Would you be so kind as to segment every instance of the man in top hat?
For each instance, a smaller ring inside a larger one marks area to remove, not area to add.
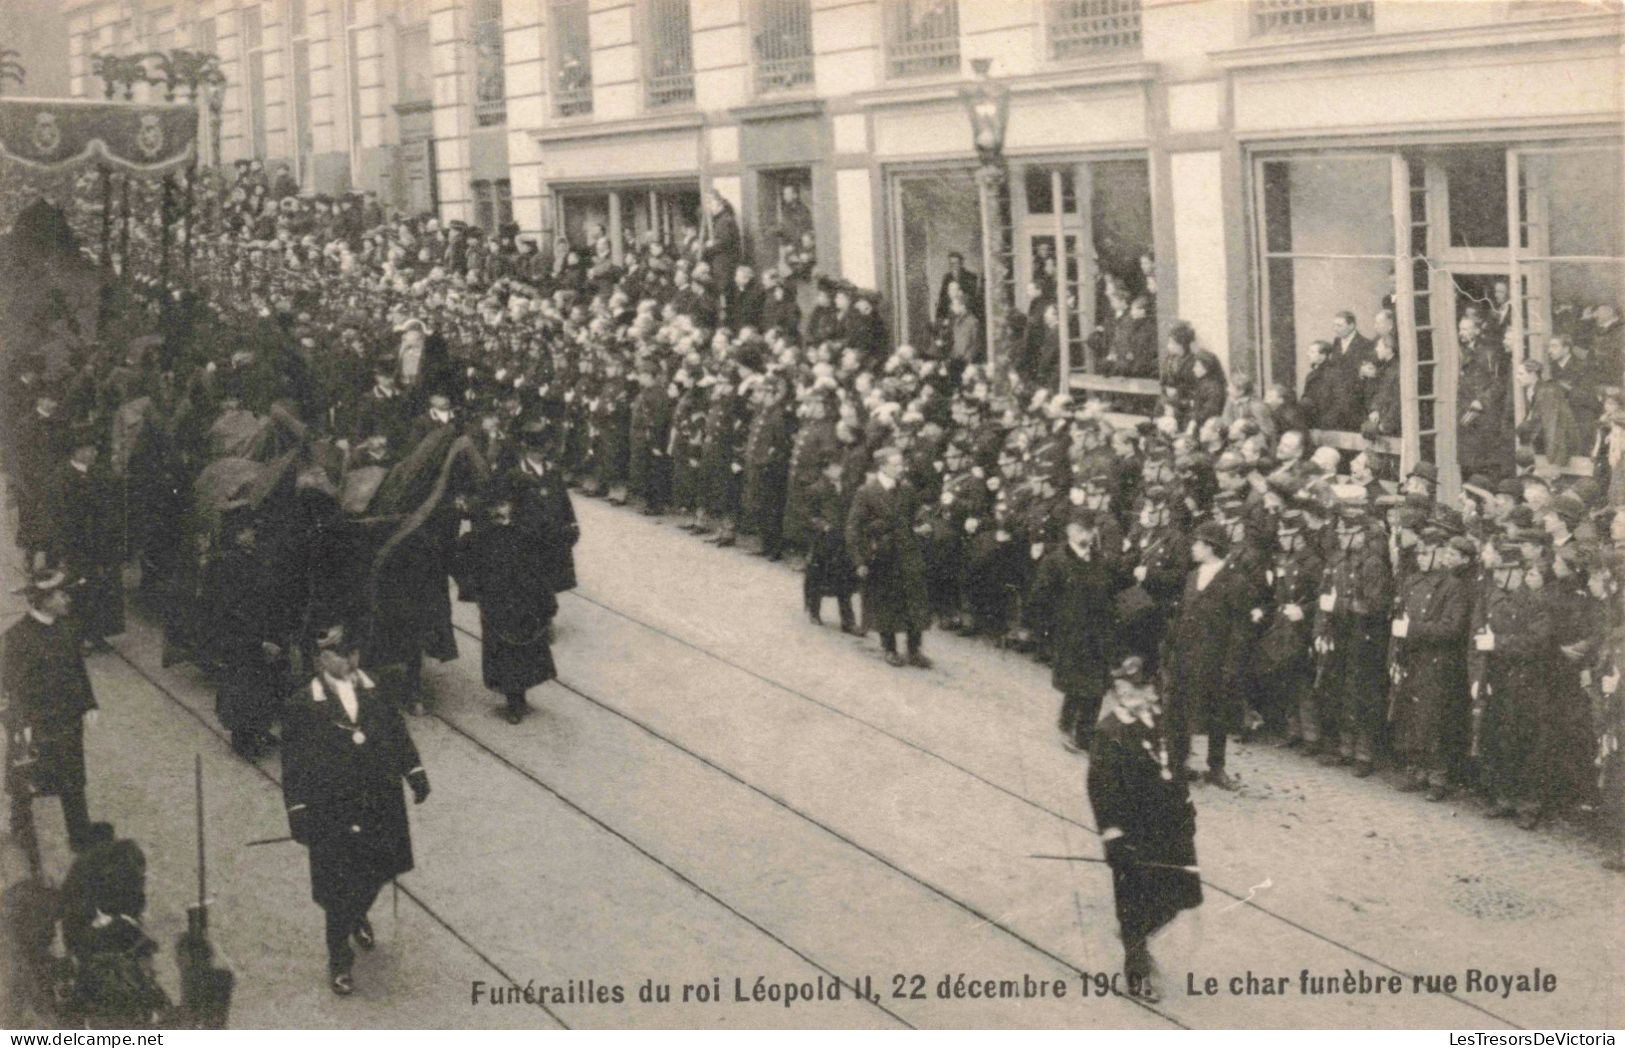
[[[1178,765],[1170,758],[1162,727],[1162,708],[1154,688],[1147,684],[1143,661],[1132,654],[1115,667],[1092,738],[1086,789],[1112,873],[1115,907],[1125,954],[1124,970],[1129,995],[1154,1002],[1158,998],[1148,940],[1182,911],[1200,906],[1202,893],[1195,851],[1195,812]]]
[[[106,469],[98,464],[99,454],[93,431],[89,427],[76,431],[68,461],[59,467],[53,491],[51,548],[54,562],[62,567],[72,581],[83,583],[75,601],[75,614],[81,641],[99,649],[107,648],[105,638],[124,632],[122,573],[124,524],[120,499],[114,481]]]
[[[95,723],[97,706],[70,613],[72,604],[64,571],[41,568],[21,592],[27,600],[28,610],[0,639],[0,696],[3,700],[6,735],[6,790],[11,796],[10,824],[12,833],[22,842],[36,870],[40,862],[31,805],[34,796],[59,796],[70,846],[77,851],[89,842],[92,829],[85,796],[86,776],[83,736],[85,725]]]
[[[1030,591],[1032,603],[1048,624],[1053,653],[1052,686],[1064,696],[1058,723],[1067,747],[1075,752],[1088,751],[1111,667],[1110,659],[1115,642],[1113,597],[1116,589],[1116,567],[1120,549],[1103,541],[1106,512],[1082,506],[1072,507],[1065,526],[1065,542],[1044,553]]]
[[[251,761],[276,742],[271,732],[287,684],[274,621],[274,589],[272,577],[258,549],[256,522],[251,508],[243,505],[225,513],[221,530],[230,546],[209,568],[204,591],[212,609],[217,651],[224,662],[216,697],[216,714],[230,734],[232,750]]]
[[[282,759],[282,785],[291,835],[308,849],[313,900],[325,911],[329,985],[334,993],[344,997],[354,992],[352,940],[364,949],[373,949],[376,939],[366,915],[383,884],[414,867],[402,782],[409,786],[416,804],[429,797],[429,780],[398,708],[379,694],[369,676],[359,670],[356,651],[341,625],[321,630],[315,638],[317,671],[307,686],[294,693],[286,707]]]

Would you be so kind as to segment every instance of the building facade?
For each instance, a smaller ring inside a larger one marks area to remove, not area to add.
[[[1025,309],[1035,275],[1066,288],[1061,326],[1074,385],[1145,393],[1145,382],[1096,377],[1085,340],[1106,307],[1103,277],[1155,292],[1161,328],[1183,317],[1230,370],[1300,387],[1310,340],[1328,337],[1333,312],[1352,309],[1366,335],[1379,308],[1393,311],[1405,380],[1404,458],[1454,470],[1456,317],[1471,299],[1502,310],[1519,346],[1536,355],[1569,315],[1625,298],[1625,181],[1620,156],[1625,60],[1619,4],[1533,0],[465,0],[85,0],[69,9],[74,90],[94,94],[90,54],[188,44],[218,51],[227,68],[223,155],[287,163],[309,189],[373,188],[395,203],[495,227],[510,218],[545,245],[682,230],[703,225],[702,195],[715,189],[739,211],[753,258],[769,265],[808,235],[820,269],[885,293],[899,340],[923,339],[951,250],[976,264],[983,254],[970,123],[960,92],[977,57],[1008,90],[1005,280],[1014,308]]]

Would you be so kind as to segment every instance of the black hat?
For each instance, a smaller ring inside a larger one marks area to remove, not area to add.
[[[1420,478],[1430,486],[1436,488],[1439,482],[1438,467],[1433,463],[1425,461],[1419,461],[1413,468],[1408,476]]]

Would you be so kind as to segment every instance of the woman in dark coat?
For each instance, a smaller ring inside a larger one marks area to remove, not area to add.
[[[1101,543],[1103,521],[1096,510],[1075,508],[1066,526],[1066,542],[1044,555],[1031,591],[1033,603],[1044,613],[1053,643],[1052,686],[1064,696],[1058,725],[1070,746],[1078,750],[1088,750],[1111,667],[1109,647],[1115,635],[1115,569]]]
[[[1226,402],[1227,392],[1222,366],[1214,354],[1206,350],[1197,350],[1193,355],[1190,368],[1191,384],[1187,424],[1198,430],[1208,418],[1221,416]]]
[[[483,679],[486,687],[504,696],[506,720],[517,725],[527,711],[526,691],[558,676],[548,640],[549,628],[559,606],[549,583],[549,567],[544,550],[513,525],[513,498],[511,492],[500,487],[491,492],[489,522],[465,534],[458,543],[455,570],[460,600],[477,602],[480,611]]]
[[[1223,526],[1209,521],[1198,528],[1192,538],[1191,553],[1196,566],[1188,576],[1178,614],[1169,631],[1163,666],[1167,680],[1168,743],[1174,766],[1183,774],[1192,734],[1202,732],[1208,736],[1207,781],[1227,789],[1234,787],[1225,770],[1227,733],[1241,729],[1244,699],[1239,682],[1251,633],[1252,590],[1236,568],[1226,560],[1231,542]]]
[[[1125,953],[1124,971],[1128,994],[1153,1001],[1158,998],[1147,940],[1183,910],[1201,906],[1202,892],[1195,854],[1195,812],[1177,763],[1170,760],[1162,730],[1162,712],[1155,691],[1143,683],[1143,662],[1131,655],[1113,673],[1112,687],[1105,694],[1105,709],[1095,728],[1087,776],[1087,792],[1112,873],[1115,906]]]
[[[914,528],[919,504],[914,490],[902,479],[904,456],[896,447],[886,447],[875,453],[876,477],[857,490],[845,527],[847,549],[863,582],[863,609],[865,630],[879,632],[889,664],[929,668],[930,662],[920,651],[921,637],[929,619],[924,557]],[[905,633],[909,650],[906,658],[897,652],[896,636]]]

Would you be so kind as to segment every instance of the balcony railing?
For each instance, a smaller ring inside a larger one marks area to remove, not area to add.
[[[1370,0],[1252,0],[1252,31],[1255,36],[1369,27],[1374,20],[1374,3]]]
[[[692,103],[694,96],[692,45],[688,0],[648,0],[648,35],[646,75],[646,100],[649,108],[659,108]]]
[[[1052,61],[1067,61],[1106,52],[1139,49],[1141,42],[1141,0],[1048,0],[1047,9],[1049,56]]]
[[[593,109],[593,85],[588,0],[554,0],[551,9],[554,72],[552,99],[554,116],[567,118],[590,115]]]
[[[956,0],[886,0],[886,67],[889,78],[905,78],[958,72],[960,65],[959,21]]]
[[[810,86],[814,79],[811,26],[810,0],[758,0],[753,39],[757,94],[767,94],[790,91]]]

